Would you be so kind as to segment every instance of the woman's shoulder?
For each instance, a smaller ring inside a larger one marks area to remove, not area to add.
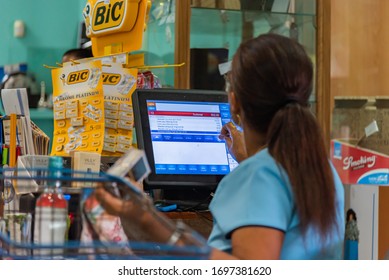
[[[280,172],[280,166],[274,159],[270,154],[267,148],[262,150],[254,155],[241,162],[241,164],[236,168],[235,173],[244,173],[244,171],[249,172],[251,173],[253,170],[258,171],[263,171],[265,170],[270,171],[272,170],[276,172]]]
[[[241,186],[254,180],[257,181],[269,176],[275,179],[285,178],[285,175],[280,165],[275,162],[274,158],[270,154],[267,149],[261,151],[241,162],[237,168],[236,168],[222,180],[221,185],[227,184],[228,185],[237,185],[237,184]]]

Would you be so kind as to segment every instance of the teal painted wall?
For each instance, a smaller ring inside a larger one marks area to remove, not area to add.
[[[34,74],[38,82],[42,80],[46,82],[47,93],[52,91],[51,76],[50,70],[43,67],[43,64],[52,65],[61,61],[62,55],[68,49],[77,47],[77,37],[79,24],[82,19],[82,11],[86,1],[84,0],[0,0],[0,65],[12,64],[26,62],[28,65],[28,70]],[[13,38],[13,24],[15,20],[23,20],[26,28],[25,37],[21,38]]]
[[[77,40],[79,24],[82,20],[82,11],[87,0],[0,0],[0,67],[7,64],[28,63],[28,70],[33,73],[38,81],[45,81],[47,92],[52,93],[51,73],[42,64],[53,65],[61,61],[62,55],[68,49],[77,47]],[[147,65],[174,64],[174,6],[172,11],[168,11],[166,5],[163,12],[159,7],[160,13],[151,15],[147,31],[145,35],[142,49],[145,53],[145,61]],[[174,69],[169,67],[164,69],[157,69],[153,71],[160,79],[164,86],[174,86]],[[25,21],[26,35],[22,38],[13,38],[13,22],[18,19]],[[161,6],[157,0],[152,9]],[[169,16],[168,23],[164,20]]]

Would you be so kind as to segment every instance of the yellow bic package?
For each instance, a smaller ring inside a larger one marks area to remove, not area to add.
[[[100,61],[91,61],[81,64],[67,65],[62,68],[52,70],[53,90],[54,135],[52,146],[52,155],[63,156],[68,156],[71,151],[88,151],[101,153],[103,148],[104,138],[104,101],[102,71],[102,65]]]
[[[105,133],[104,140],[103,155],[115,156],[119,156],[128,151],[134,141],[132,136],[134,121],[131,97],[137,86],[137,69],[122,68],[121,64],[112,63],[108,66],[103,66],[103,80],[105,112]]]
[[[53,69],[52,76],[53,81],[54,125],[54,136],[51,155],[66,156],[73,151],[84,151],[95,152],[108,156],[119,156],[128,151],[134,141],[132,136],[134,121],[131,97],[137,85],[137,69],[122,68],[121,64],[113,63],[103,67],[100,61],[91,61],[86,63],[71,65],[66,63],[63,69]]]

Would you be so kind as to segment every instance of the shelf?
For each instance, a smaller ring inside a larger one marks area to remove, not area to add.
[[[248,31],[245,25],[249,23],[251,30],[251,34],[249,38],[255,37],[261,34],[270,33],[274,33],[290,37],[295,36],[302,45],[304,45],[308,53],[312,58],[313,62],[316,55],[316,17],[311,14],[301,14],[273,13],[258,11],[252,11],[244,12],[237,10],[228,10],[222,11],[217,9],[203,8],[192,8],[191,17],[190,44],[190,48],[225,48],[229,49],[229,58],[230,60]],[[294,28],[290,28],[293,21],[295,23]]]
[[[249,0],[220,0],[208,1],[198,0],[200,1],[193,0],[191,7],[193,9],[201,9],[234,11],[242,13],[271,14],[275,14],[293,16],[316,16],[316,0],[255,0],[257,1]]]
[[[268,11],[258,10],[238,9],[223,9],[207,7],[198,7],[192,6],[191,9],[194,10],[204,10],[223,11],[229,12],[244,13],[250,13],[258,15],[265,14],[281,15],[290,16],[308,16],[313,17],[317,16],[314,13],[304,12],[291,13],[283,12],[278,12]]]

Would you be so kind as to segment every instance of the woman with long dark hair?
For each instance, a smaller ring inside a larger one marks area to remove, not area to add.
[[[234,121],[242,127],[244,132],[243,136],[248,159],[244,160],[238,168],[223,180],[219,186],[210,208],[215,218],[215,226],[210,238],[210,245],[219,246],[239,257],[290,258],[340,258],[342,253],[343,231],[343,187],[329,161],[321,131],[317,122],[309,107],[309,99],[312,90],[313,66],[302,46],[293,40],[279,35],[267,34],[243,43],[235,54],[229,78],[230,87],[229,91],[231,110]],[[233,152],[234,138],[229,136],[239,134],[235,127],[229,123],[223,130],[222,136]],[[242,246],[238,240],[250,240],[247,245]],[[236,159],[245,157],[237,154]]]
[[[340,259],[342,255],[344,232],[344,191],[340,180],[330,163],[320,128],[309,106],[313,80],[313,66],[303,47],[295,41],[285,37],[273,34],[266,34],[242,43],[233,58],[232,69],[228,77],[230,87],[228,91],[233,121],[244,129],[241,134],[231,122],[222,129],[220,138],[225,140],[230,151],[240,163],[236,169],[222,179],[210,206],[214,219],[213,229],[208,243],[214,248],[210,257],[216,259],[233,258],[244,259]],[[100,188],[96,195],[110,212],[128,217],[131,210]],[[147,215],[143,215],[139,219],[142,224],[147,224],[150,231],[154,230],[156,239],[160,241],[169,239],[156,229],[157,225],[149,221]]]

